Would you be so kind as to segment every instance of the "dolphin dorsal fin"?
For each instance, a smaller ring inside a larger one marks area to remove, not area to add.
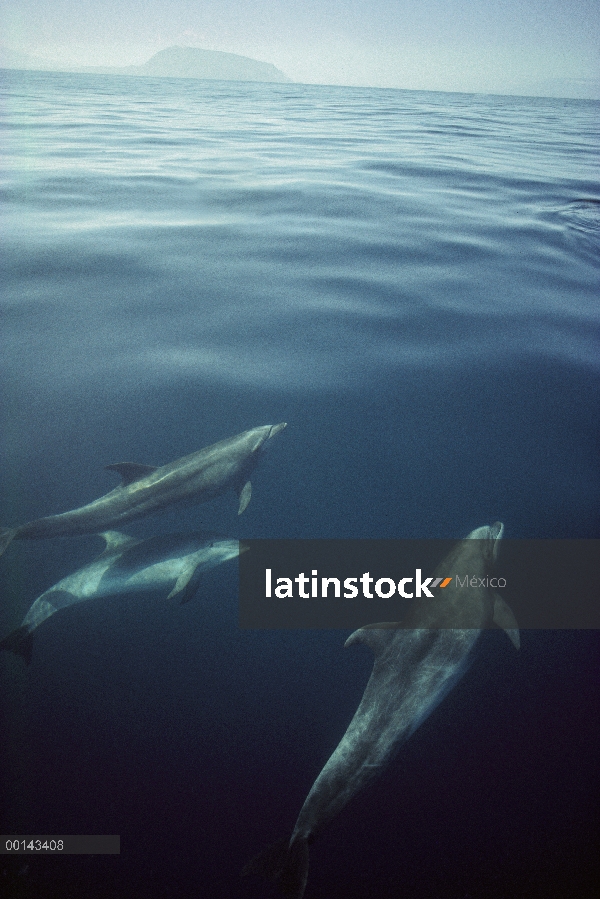
[[[376,656],[385,650],[390,642],[394,637],[397,630],[400,625],[395,622],[386,622],[372,625],[368,625],[355,631],[346,641],[344,645],[346,647],[350,646],[356,643],[361,642],[368,646]]]
[[[98,557],[98,560],[103,558],[121,553],[140,542],[138,539],[117,531],[107,531],[97,534],[105,540],[105,547]]]
[[[122,549],[131,544],[139,542],[137,539],[118,531],[110,531],[101,532],[98,536],[104,539],[106,545],[104,551],[106,553],[112,552],[118,549]]]
[[[142,464],[125,462],[126,463],[116,463],[105,466],[106,470],[116,471],[121,476],[122,480],[121,486],[126,486],[142,478],[147,476],[157,470],[156,466],[151,466]]]
[[[520,637],[518,625],[513,612],[503,598],[494,592],[494,600],[493,621],[498,627],[503,629],[517,650],[520,648]]]

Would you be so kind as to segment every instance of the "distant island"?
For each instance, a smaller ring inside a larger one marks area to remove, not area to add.
[[[14,54],[9,51],[0,50],[0,66],[6,68],[46,70],[104,74],[116,74],[136,76],[204,79],[217,80],[290,83],[291,79],[273,65],[236,54],[195,48],[174,46],[158,52],[142,65],[122,67],[88,66],[84,67],[62,66],[60,64],[21,54]]]
[[[291,82],[289,78],[274,65],[231,53],[175,46],[158,52],[142,66],[131,67],[133,74],[161,77],[169,77],[268,82]]]

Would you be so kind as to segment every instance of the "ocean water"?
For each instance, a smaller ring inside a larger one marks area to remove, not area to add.
[[[234,495],[132,524],[128,532],[140,536],[204,527],[235,537],[459,538],[475,527],[502,519],[507,538],[599,538],[598,424],[600,223],[598,102],[278,84],[251,84],[5,71],[1,73],[1,525],[8,526],[83,505],[116,485],[104,465],[123,460],[159,465],[253,426],[288,421],[254,475],[252,503],[239,519]],[[185,606],[133,596],[76,606],[53,617],[36,634],[32,665],[2,652],[4,833],[121,834],[121,856],[12,859],[0,864],[11,897],[272,897],[275,886],[238,877],[243,864],[266,844],[289,834],[305,795],[356,710],[373,661],[366,649],[342,649],[347,632],[257,632],[237,628],[237,574],[231,563],[207,574],[196,599]],[[354,799],[312,847],[307,899],[443,896],[447,899],[591,896],[598,799],[598,638],[595,632],[524,632],[518,655],[501,632],[486,634],[480,658],[375,784]],[[101,541],[92,537],[13,543],[0,560],[1,636],[16,626],[36,596],[99,553]]]

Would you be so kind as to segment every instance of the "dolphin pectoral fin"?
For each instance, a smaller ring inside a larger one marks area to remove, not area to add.
[[[254,874],[278,883],[284,896],[290,899],[302,899],[304,894],[308,877],[309,859],[308,839],[296,837],[290,847],[288,840],[283,840],[269,846],[246,864],[242,871],[242,877]]]
[[[257,875],[270,880],[274,880],[278,879],[282,872],[286,863],[289,851],[289,839],[282,839],[268,846],[247,862],[241,872],[241,876]]]
[[[0,530],[0,555],[2,555],[12,541],[16,533],[16,528],[5,528]]]
[[[394,637],[394,632],[400,627],[399,623],[393,622],[386,622],[366,626],[357,630],[352,634],[348,638],[344,644],[345,648],[360,642],[364,643],[373,651],[376,656],[386,648],[388,644]]]
[[[180,600],[180,604],[184,604],[188,602],[192,599],[198,588],[200,581],[200,573],[195,577],[197,565],[187,569],[179,576],[173,588],[168,595],[166,599],[171,599],[177,596],[181,596]]]
[[[251,498],[252,492],[251,482],[248,480],[240,491],[238,491],[239,501],[238,515],[241,515],[247,507],[249,503]]]
[[[157,470],[156,466],[152,466],[141,464],[124,462],[126,463],[116,463],[105,466],[105,470],[115,471],[121,476],[122,480],[121,486],[126,486],[142,478],[147,476]]]
[[[183,589],[182,594],[180,601],[181,605],[185,604],[191,600],[197,592],[201,582],[201,577],[199,576],[189,581],[185,588]]]
[[[14,630],[0,642],[0,650],[6,650],[22,656],[28,666],[31,662],[33,643],[33,634],[26,625],[22,625]]]
[[[298,838],[290,846],[286,863],[279,877],[278,881],[285,896],[291,899],[303,899],[308,877],[309,861],[309,848],[307,839]]]
[[[503,629],[517,650],[520,648],[520,637],[518,625],[513,612],[503,598],[494,592],[494,601],[493,622],[499,627]]]

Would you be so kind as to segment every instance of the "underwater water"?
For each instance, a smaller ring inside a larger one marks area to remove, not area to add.
[[[500,519],[512,538],[599,538],[600,468],[598,462],[600,207],[598,176],[600,109],[598,102],[279,84],[236,83],[1,71],[1,526],[10,526],[84,505],[117,485],[106,464],[124,461],[160,465],[254,426],[288,421],[253,475],[253,500],[239,519],[235,495],[133,522],[126,531],[140,537],[204,527],[235,538],[455,538]],[[36,632],[31,666],[5,652],[0,658],[3,704],[3,833],[121,834],[121,856],[2,859],[0,871],[13,896],[274,898],[276,886],[239,876],[242,866],[266,844],[290,834],[302,802],[356,709],[373,663],[367,648],[343,648],[347,631],[243,631],[237,627],[237,564],[230,562],[206,573],[195,598],[184,605],[138,594],[76,605],[55,615]],[[523,631],[518,654],[501,632],[486,632],[475,664],[375,783],[352,800],[312,847],[306,898],[443,897],[450,899],[591,896],[598,800],[598,637],[595,631]],[[102,551],[99,538],[14,541],[0,560],[1,637],[17,626],[36,597]]]

